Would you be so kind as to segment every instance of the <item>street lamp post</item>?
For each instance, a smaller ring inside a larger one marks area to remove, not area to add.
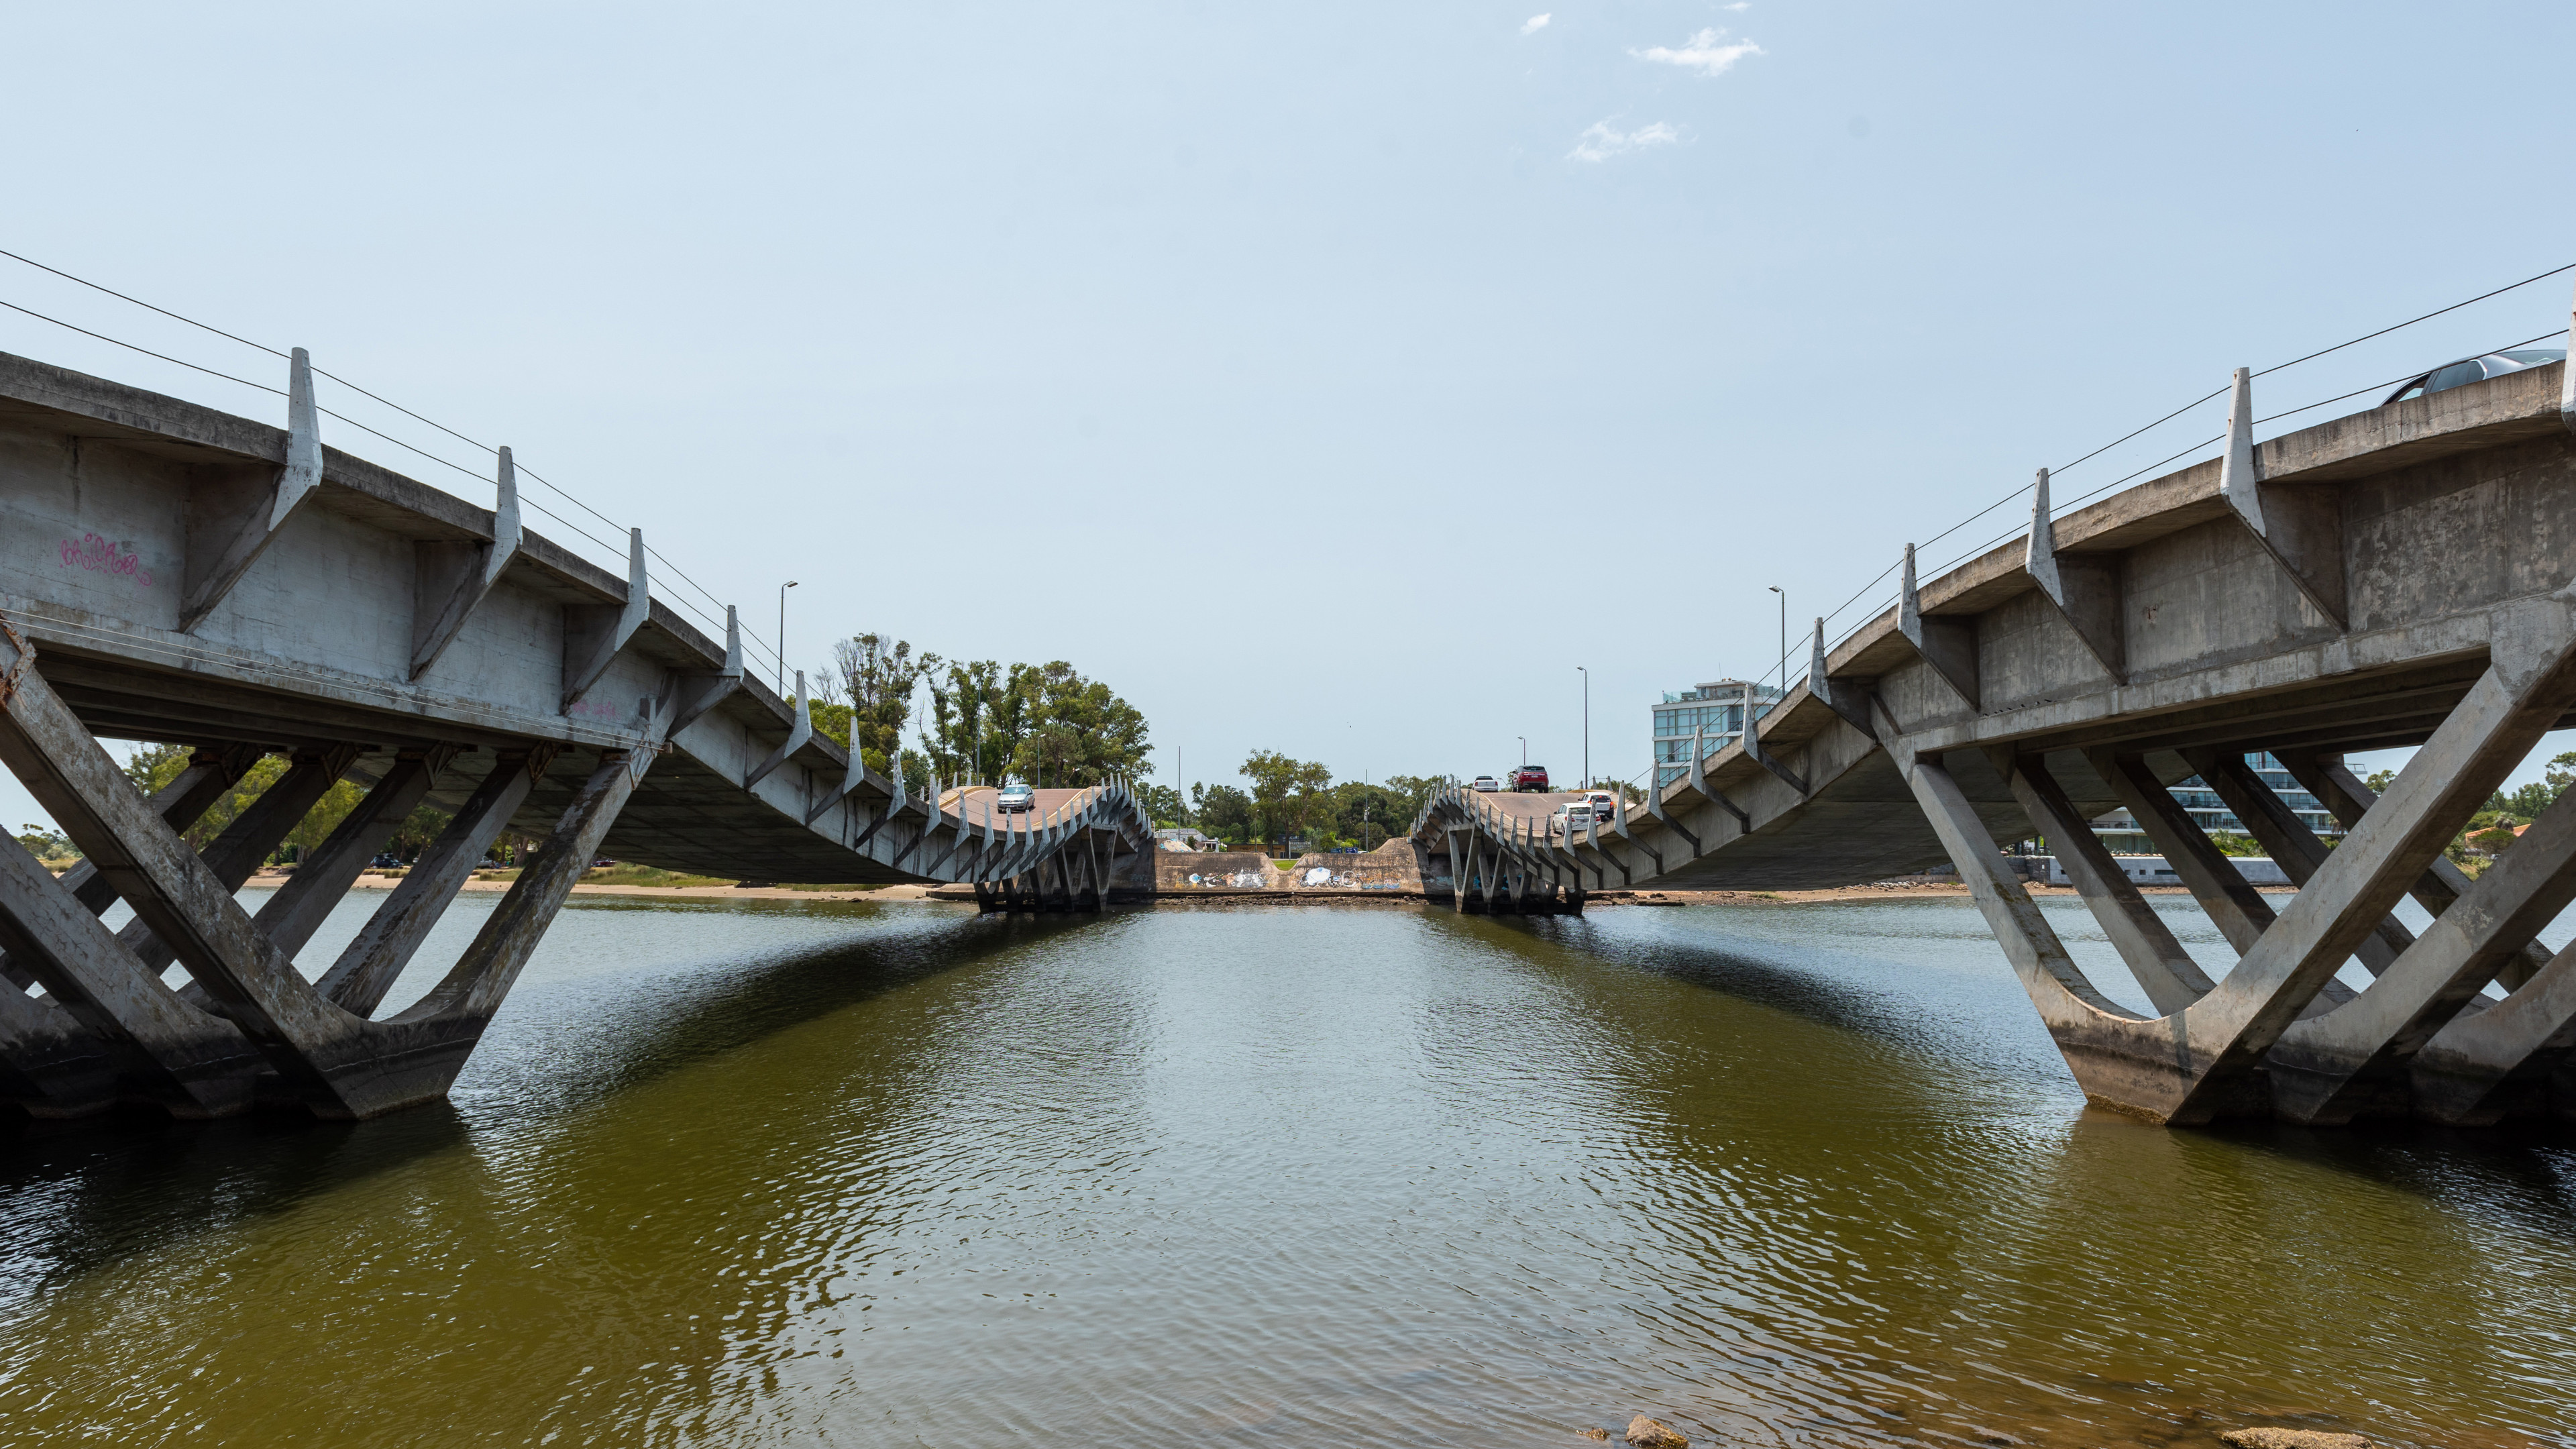
[[[1785,591],[1778,586],[1765,586],[1779,597],[1780,613],[1780,645],[1778,687],[1781,693],[1785,695],[1786,629],[1785,623],[1786,611],[1786,600]]]
[[[1577,666],[1578,670],[1583,676],[1583,765],[1582,782],[1579,788],[1588,790],[1590,786],[1588,747],[1588,667]]]
[[[787,650],[785,631],[786,591],[798,586],[798,581],[790,580],[782,584],[779,595],[778,654],[778,691],[783,699],[785,664],[785,657]]]

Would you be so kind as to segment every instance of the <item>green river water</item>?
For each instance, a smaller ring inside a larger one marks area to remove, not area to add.
[[[0,1143],[0,1445],[1574,1445],[1573,1431],[1652,1412],[1705,1443],[2215,1445],[2218,1429],[2259,1422],[2360,1429],[2387,1445],[2576,1444],[2576,1151],[2567,1135],[2162,1130],[2086,1109],[1978,917],[1962,902],[1596,911],[1585,919],[1487,920],[1395,905],[1156,909],[1089,919],[1001,920],[939,905],[579,901],[561,917],[447,1104],[348,1128],[258,1121],[53,1134]],[[465,898],[405,988],[423,990],[491,904]],[[2111,958],[2069,901],[2049,913],[2096,966]],[[308,954],[325,960],[364,914],[354,901]]]

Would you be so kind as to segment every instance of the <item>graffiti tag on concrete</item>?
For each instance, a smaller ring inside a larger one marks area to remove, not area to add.
[[[86,533],[79,544],[65,538],[58,543],[61,565],[131,578],[139,587],[148,588],[154,583],[150,572],[142,568],[136,555],[120,551],[119,545],[94,533]]]

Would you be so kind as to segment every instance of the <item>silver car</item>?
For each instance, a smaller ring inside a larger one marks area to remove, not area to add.
[[[2511,349],[2452,362],[2403,384],[2386,399],[2382,406],[2439,392],[2511,373],[2566,360],[2565,349]]]
[[[1481,775],[1473,779],[1470,789],[1480,792],[1499,792],[1502,788],[1497,778],[1489,775]]]
[[[996,808],[1000,813],[1030,812],[1034,807],[1034,789],[1025,783],[1010,783],[1000,788],[996,800]]]

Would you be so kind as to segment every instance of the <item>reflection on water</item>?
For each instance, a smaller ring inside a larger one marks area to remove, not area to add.
[[[2352,1425],[2401,1444],[2576,1442],[2576,1156],[2560,1140],[2420,1133],[2166,1132],[2086,1110],[1973,910],[1942,901],[1827,908],[1604,910],[1582,919],[1496,921],[1387,907],[1187,910],[1017,923],[926,905],[583,903],[560,920],[447,1106],[341,1129],[254,1122],[27,1139],[0,1156],[0,1442],[470,1444],[1165,1442],[1536,1444],[1646,1409],[1711,1439],[1804,1444],[2190,1442],[2249,1421]],[[2051,901],[2059,928],[2100,966],[2100,937]]]

